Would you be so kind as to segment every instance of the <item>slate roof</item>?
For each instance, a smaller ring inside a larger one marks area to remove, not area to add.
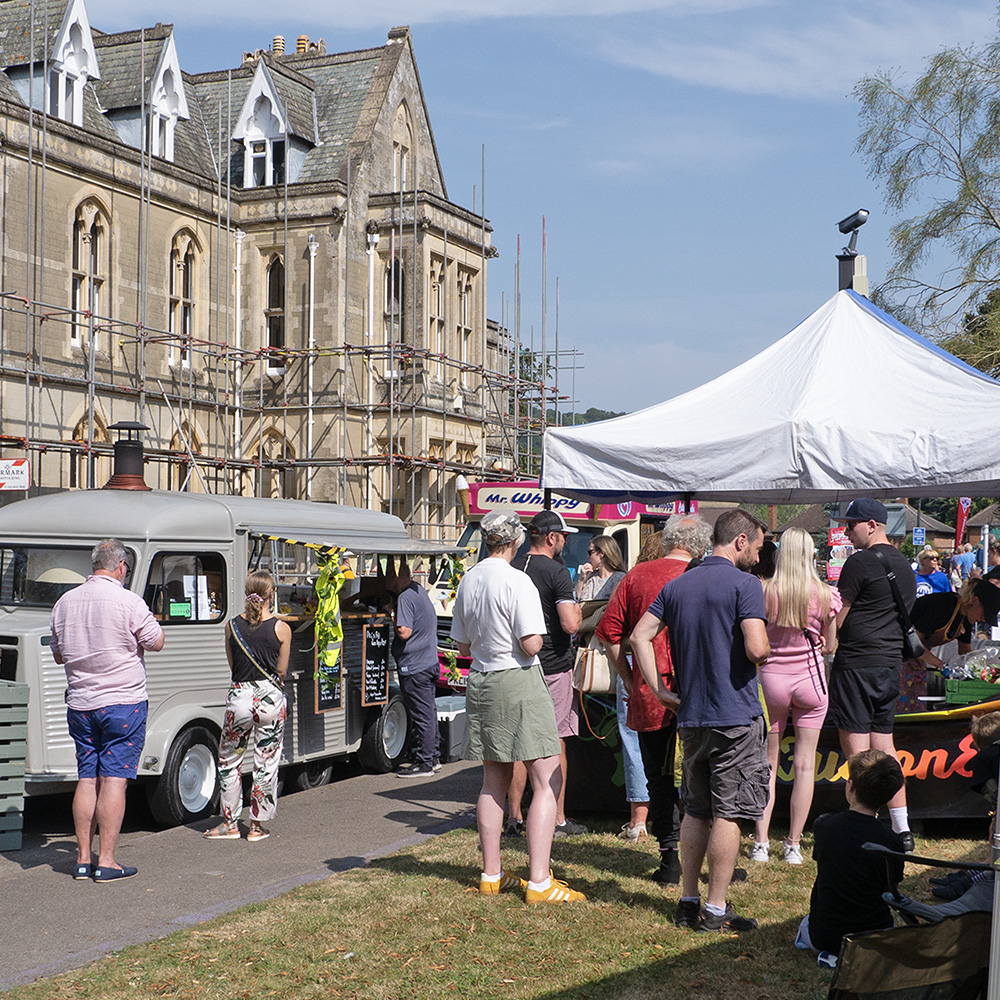
[[[34,0],[34,53],[32,45],[31,32],[32,5],[26,0],[0,0],[0,68],[30,64],[33,54],[36,61],[44,60],[52,48],[69,4],[69,0]]]
[[[96,54],[102,78],[95,85],[101,105],[107,109],[139,107],[148,98],[153,74],[159,64],[160,58],[172,31],[172,25],[159,24],[152,28],[114,34],[94,34]]]

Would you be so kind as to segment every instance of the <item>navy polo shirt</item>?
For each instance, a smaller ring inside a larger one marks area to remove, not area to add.
[[[746,656],[741,621],[750,618],[766,619],[763,591],[759,578],[739,569],[725,557],[707,556],[701,565],[668,582],[648,610],[666,624],[680,703],[678,714],[678,726],[721,728],[747,725],[763,712],[758,695],[757,668]]]

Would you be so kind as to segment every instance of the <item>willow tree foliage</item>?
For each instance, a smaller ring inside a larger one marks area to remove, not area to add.
[[[1000,39],[977,47],[945,49],[931,58],[923,74],[909,87],[895,73],[883,72],[862,79],[853,90],[861,105],[861,134],[856,147],[868,165],[870,176],[883,188],[888,209],[895,214],[913,213],[891,228],[892,261],[886,279],[877,292],[881,300],[895,307],[894,312],[918,323],[926,331],[954,335],[962,329],[962,313],[978,314],[978,303],[1000,284]]]

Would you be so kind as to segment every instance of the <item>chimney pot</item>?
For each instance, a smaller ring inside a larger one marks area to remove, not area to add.
[[[296,50],[298,54],[303,54],[307,52],[309,45],[309,39],[308,35],[303,34],[298,36]]]
[[[285,51],[285,39],[283,35],[275,35],[273,39],[272,48],[272,52],[276,55],[283,55]]]

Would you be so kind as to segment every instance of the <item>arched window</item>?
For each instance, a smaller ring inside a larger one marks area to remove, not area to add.
[[[96,454],[83,448],[70,452],[68,482],[69,488],[101,488],[112,474],[112,458],[105,454]],[[72,439],[78,446],[89,445],[88,420],[85,415],[78,422],[73,430]],[[93,443],[110,443],[110,437],[101,415],[94,413]]]
[[[473,305],[472,301],[473,283],[473,277],[471,273],[460,271],[458,275],[458,302],[456,328],[458,343],[458,355],[461,362],[467,364],[472,362],[471,350]]]
[[[401,103],[398,108],[393,123],[393,190],[403,191],[414,188],[411,165],[413,156],[413,136],[408,113],[405,103]]]
[[[164,72],[151,102],[147,132],[147,151],[153,155],[174,161],[174,134],[181,104],[180,96],[173,72],[168,68]]]
[[[93,313],[96,328],[103,313],[107,276],[109,272],[109,228],[107,218],[100,206],[89,198],[76,212],[72,230],[71,321],[71,343],[81,347],[87,344],[89,337],[90,319],[88,314]],[[101,348],[95,330],[95,343],[91,346],[95,351]]]
[[[194,289],[196,258],[194,241],[191,232],[184,230],[173,239],[168,266],[168,331],[171,335],[169,353],[169,364],[190,367],[192,340],[194,332]]]
[[[196,460],[201,453],[202,449],[200,438],[186,420],[181,425],[181,431],[173,435],[170,445],[170,452],[175,453],[170,462],[170,489],[177,492],[185,491],[202,492],[202,486],[188,456],[188,447]]]
[[[256,446],[254,453],[260,458],[260,483],[258,496],[265,498],[297,498],[295,470],[286,466],[295,461],[295,450],[281,432],[275,428],[266,428]]]
[[[267,268],[266,283],[265,324],[267,341],[265,346],[269,349],[268,369],[283,369],[285,364],[284,353],[286,346],[285,309],[285,267],[280,257],[274,255]]]
[[[400,343],[405,343],[405,332],[403,306],[405,301],[404,288],[404,276],[402,264],[398,257],[386,268],[385,277],[384,313],[384,327],[385,343],[395,342]]]
[[[447,351],[446,340],[444,298],[445,291],[443,269],[443,261],[432,259],[429,277],[430,287],[428,299],[428,324],[429,336],[427,346],[437,357],[431,370],[439,377],[443,377],[444,371],[443,358]]]
[[[79,126],[83,124],[83,90],[88,78],[96,66],[89,30],[78,20],[70,24],[67,31],[57,40],[50,71],[48,75],[48,112],[55,117]]]
[[[286,149],[285,136],[281,129],[281,122],[275,114],[271,99],[262,93],[255,102],[252,116],[247,124],[244,140],[244,188],[283,184],[285,179]]]

